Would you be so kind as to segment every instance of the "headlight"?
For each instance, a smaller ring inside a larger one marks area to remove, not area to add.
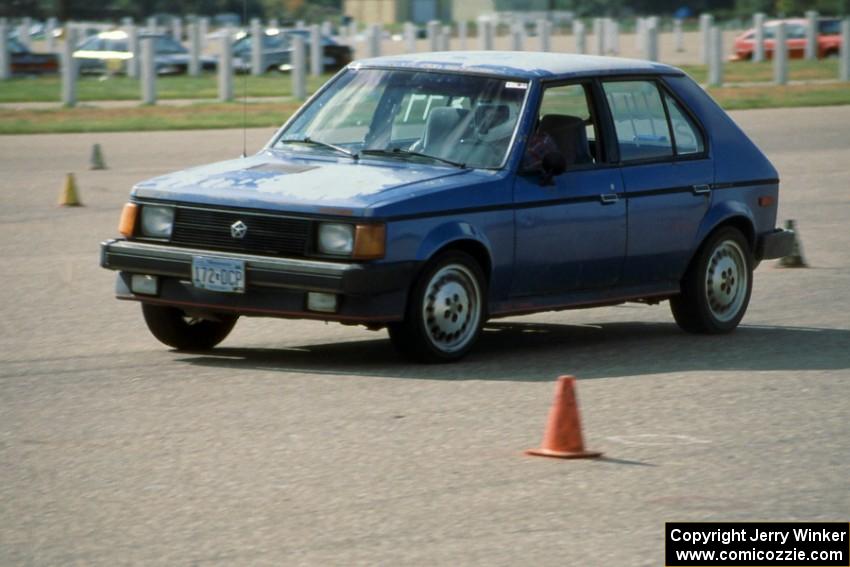
[[[173,207],[145,205],[142,207],[141,222],[141,231],[143,236],[158,238],[170,238],[172,232],[175,210]]]
[[[354,226],[348,224],[326,223],[319,224],[318,239],[318,248],[320,253],[330,255],[351,256],[354,246]]]

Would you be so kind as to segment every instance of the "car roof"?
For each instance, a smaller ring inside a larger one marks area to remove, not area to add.
[[[394,68],[454,71],[505,77],[530,79],[563,78],[628,74],[684,74],[681,70],[670,66],[643,60],[575,54],[542,52],[484,51],[457,51],[453,52],[433,52],[388,56],[359,60],[351,64],[350,68]]]

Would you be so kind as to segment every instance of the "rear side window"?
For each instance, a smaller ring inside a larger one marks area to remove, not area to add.
[[[603,83],[603,87],[615,126],[621,161],[632,161],[672,157],[674,152],[668,123],[660,92],[655,83],[651,81],[617,81]]]
[[[699,129],[673,98],[669,94],[665,93],[665,101],[669,114],[672,127],[675,146],[677,155],[701,154],[704,150],[704,142]]]

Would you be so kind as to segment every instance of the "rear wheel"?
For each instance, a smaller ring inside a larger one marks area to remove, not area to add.
[[[724,227],[719,230],[704,243],[681,282],[681,294],[670,299],[671,310],[678,325],[687,332],[715,334],[729,332],[736,328],[746,311],[751,294],[753,261],[749,245],[742,233],[734,227]]]
[[[235,325],[239,316],[229,315],[218,315],[215,320],[189,317],[182,310],[172,307],[154,305],[142,303],[142,310],[145,321],[150,331],[158,340],[166,345],[179,350],[205,350],[213,348],[227,337]]]
[[[388,329],[393,345],[406,356],[424,362],[447,362],[460,359],[471,349],[478,337],[485,318],[486,280],[478,263],[468,254],[458,251],[452,251],[440,256],[427,267],[411,292],[404,322],[391,324]]]

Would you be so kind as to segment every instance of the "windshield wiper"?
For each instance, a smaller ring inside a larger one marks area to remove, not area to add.
[[[359,155],[341,146],[318,140],[305,136],[304,138],[294,139],[281,139],[280,143],[297,144],[302,144],[313,145],[330,149],[343,154],[355,161],[359,159]]]
[[[457,167],[462,169],[466,169],[466,164],[435,156],[429,154],[398,148],[389,149],[385,148],[383,149],[365,149],[361,151],[361,154],[366,155],[379,155],[393,157],[415,157],[424,158],[440,162]]]

